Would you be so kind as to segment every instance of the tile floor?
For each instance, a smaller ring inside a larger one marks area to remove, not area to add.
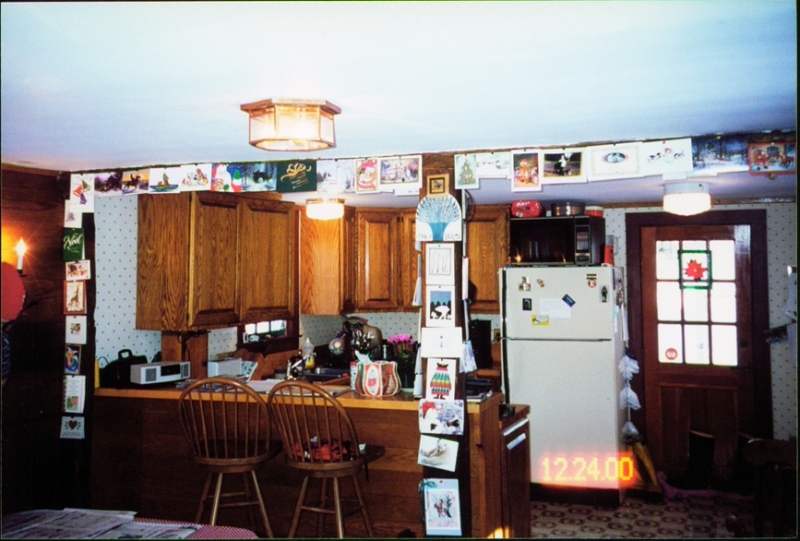
[[[532,538],[697,538],[734,537],[726,528],[725,520],[729,515],[736,514],[751,532],[753,510],[752,497],[731,493],[713,496],[695,497],[671,501],[666,499],[661,503],[654,503],[630,496],[616,509],[590,505],[531,501]]]

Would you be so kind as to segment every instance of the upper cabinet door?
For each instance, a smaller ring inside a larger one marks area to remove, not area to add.
[[[139,196],[139,216],[137,304],[136,328],[177,332],[228,327],[272,319],[291,319],[297,310],[297,218],[294,204],[281,201],[273,194],[228,194],[209,192],[193,192],[176,194]]]
[[[222,325],[235,325],[239,322],[240,301],[239,297],[241,268],[242,264],[238,255],[240,238],[239,220],[240,202],[237,198],[229,195],[207,192],[192,193],[189,280],[189,326]]]
[[[472,219],[467,222],[467,256],[469,260],[469,278],[475,287],[475,297],[471,306],[470,311],[474,313],[486,313],[499,314],[499,282],[497,273],[506,263],[508,251],[508,237],[509,205],[485,205],[475,207],[475,213]]]
[[[253,323],[274,319],[291,319],[297,310],[297,268],[298,212],[294,204],[279,201],[242,199],[240,206],[239,263],[240,273],[238,281],[240,289],[239,297],[240,301],[239,319],[241,323]]]
[[[187,286],[189,282],[189,235],[190,207],[188,194],[172,194],[168,195],[138,195],[137,287],[136,329],[177,331],[186,330],[188,309]]]
[[[357,280],[356,310],[381,310],[396,311],[399,307],[400,252],[399,237],[399,217],[397,209],[356,209],[358,255],[356,271]]]
[[[342,315],[355,309],[355,234],[355,210],[351,207],[345,207],[345,216],[337,220],[312,220],[301,214],[300,272],[301,276],[301,315]]]
[[[412,303],[418,275],[418,255],[421,253],[416,250],[415,232],[416,208],[403,209],[400,216],[401,220],[400,225],[401,230],[400,237],[400,289],[401,309],[404,311],[418,311],[421,307],[414,307]]]

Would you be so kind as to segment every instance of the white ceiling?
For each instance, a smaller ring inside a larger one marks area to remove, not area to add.
[[[797,129],[797,18],[795,1],[701,1],[481,2],[352,2],[2,3],[2,163],[69,172],[166,164],[378,156],[460,150],[508,149]],[[247,118],[238,105],[278,97],[326,99],[343,109],[336,119],[337,148],[312,154],[267,153],[247,145]],[[542,201],[577,200],[593,204],[659,201],[664,190],[661,176],[589,184],[548,186],[531,197]],[[714,200],[795,198],[797,175],[778,175],[776,179],[742,173],[707,178]],[[478,204],[518,200],[506,181],[485,182],[472,193]],[[347,203],[372,206],[410,206],[409,198],[390,195],[350,195]]]

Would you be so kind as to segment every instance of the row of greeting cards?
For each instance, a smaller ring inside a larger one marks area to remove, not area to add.
[[[548,184],[583,183],[658,175],[708,175],[749,170],[753,174],[795,173],[796,169],[794,133],[782,134],[779,142],[765,141],[761,135],[733,134],[562,148],[522,149],[503,151],[456,154],[454,188],[459,189],[479,189],[481,180],[510,181],[512,191],[540,191]],[[148,194],[163,194],[191,191],[247,192],[274,191],[282,193],[314,191],[325,194],[392,192],[396,195],[417,195],[422,185],[422,155],[326,160],[296,160],[248,163],[205,163],[88,173],[71,174],[71,202],[74,214],[93,211],[94,197]]]
[[[476,368],[471,343],[463,339],[462,328],[455,325],[455,312],[460,305],[456,296],[457,268],[455,258],[455,243],[461,240],[461,209],[456,200],[445,189],[436,190],[429,187],[428,194],[418,205],[416,239],[424,242],[424,274],[425,292],[421,317],[425,324],[420,329],[420,357],[427,359],[424,395],[419,401],[418,414],[420,435],[418,465],[455,472],[458,466],[457,459],[465,428],[466,400],[456,397],[455,386],[458,373],[470,372]],[[461,536],[460,492],[458,478],[424,478],[420,484],[426,535]],[[468,274],[468,258],[463,258],[461,268],[462,281]],[[462,283],[462,291],[468,291],[466,284]]]
[[[65,265],[64,286],[65,344],[63,393],[63,412],[68,415],[62,416],[61,431],[61,439],[84,439],[85,435],[83,416],[86,392],[86,376],[81,374],[82,358],[81,347],[87,343],[87,285],[91,277],[91,260],[85,259],[85,238],[83,229],[65,227],[63,231],[63,257]]]

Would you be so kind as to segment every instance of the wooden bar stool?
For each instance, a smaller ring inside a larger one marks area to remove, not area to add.
[[[207,505],[211,503],[210,525],[216,525],[219,507],[247,507],[253,525],[252,507],[257,507],[267,536],[273,536],[265,505],[255,471],[280,452],[280,446],[271,442],[271,426],[265,401],[247,385],[225,378],[206,378],[193,383],[184,390],[179,399],[179,414],[184,433],[190,446],[193,460],[208,470],[195,521],[201,523]],[[244,486],[242,492],[223,492],[223,480],[229,474],[241,474]],[[213,495],[209,494],[214,477],[216,481]]]
[[[374,537],[374,531],[364,498],[358,475],[363,469],[368,476],[367,463],[383,455],[385,450],[382,446],[360,446],[355,427],[346,409],[331,395],[321,387],[302,381],[285,381],[275,386],[269,394],[268,403],[272,418],[280,432],[286,457],[286,466],[300,470],[304,477],[288,537],[293,538],[297,532],[302,512],[307,511],[318,514],[317,533],[321,537],[324,527],[324,518],[328,515],[335,515],[338,537],[342,539],[345,535],[344,518],[360,512],[369,537]],[[306,503],[310,478],[322,478],[321,498],[318,506]],[[345,500],[341,497],[339,480],[346,477],[352,478],[357,500]],[[328,479],[333,487],[333,509],[328,506]],[[342,505],[343,501],[355,505],[345,512]]]

